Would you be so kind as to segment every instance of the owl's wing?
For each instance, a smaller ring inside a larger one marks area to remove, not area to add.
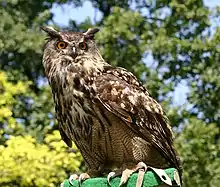
[[[172,145],[173,141],[173,135],[167,119],[161,107],[149,94],[145,88],[141,85],[133,74],[129,72],[122,68],[106,67],[102,75],[96,78],[95,82],[94,82],[96,90],[96,97],[105,108],[116,116],[122,120],[126,122],[127,126],[131,129],[139,136],[152,143],[153,146],[158,149],[161,154],[173,165],[176,167],[179,167],[179,162],[176,155],[175,151]]]
[[[62,140],[66,143],[68,147],[72,147],[72,143],[71,136],[66,132],[68,132],[65,128],[65,126],[59,124],[59,130]]]

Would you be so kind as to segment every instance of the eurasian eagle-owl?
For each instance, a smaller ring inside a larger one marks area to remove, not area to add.
[[[120,185],[126,182],[131,174],[136,171],[146,170],[149,167],[159,168],[176,167],[181,173],[181,166],[180,161],[173,146],[173,135],[167,119],[160,105],[149,95],[148,91],[144,88],[133,74],[122,68],[117,67],[113,67],[103,59],[94,41],[94,35],[98,32],[98,28],[93,28],[84,33],[78,32],[70,32],[66,31],[60,32],[50,27],[41,28],[47,33],[49,37],[44,47],[43,64],[47,78],[51,87],[55,104],[56,115],[59,125],[60,134],[67,145],[71,147],[73,140],[79,149],[86,163],[88,168],[87,172],[80,175],[80,180],[102,175],[106,169],[119,168],[107,176],[112,177],[122,174]]]

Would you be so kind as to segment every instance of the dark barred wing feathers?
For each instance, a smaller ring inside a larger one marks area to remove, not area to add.
[[[103,73],[94,80],[94,82],[96,89],[97,98],[104,107],[109,111],[125,122],[129,128],[130,128],[139,136],[148,141],[152,143],[153,146],[157,148],[162,155],[174,166],[178,169],[180,169],[180,165],[179,160],[177,156],[173,147],[173,135],[167,119],[160,105],[151,97],[147,91],[138,81],[134,75],[122,68],[106,67]]]

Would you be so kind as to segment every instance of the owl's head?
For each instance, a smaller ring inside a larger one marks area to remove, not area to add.
[[[64,65],[62,66],[68,65],[68,63],[77,63],[79,60],[92,58],[95,56],[100,57],[100,54],[98,49],[95,43],[94,38],[95,34],[100,30],[97,28],[91,28],[89,29],[85,32],[80,32],[62,31],[60,32],[51,27],[42,27],[43,32],[44,31],[49,35],[48,40],[44,48],[44,55],[43,59],[45,67],[46,66],[48,66],[48,63],[54,62],[58,65],[57,63],[66,62],[62,64]]]

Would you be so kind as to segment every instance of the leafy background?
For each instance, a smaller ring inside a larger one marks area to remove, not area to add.
[[[60,139],[54,115],[54,108],[50,90],[44,75],[41,62],[42,56],[42,47],[44,43],[45,34],[38,28],[42,25],[52,25],[58,28],[84,31],[90,27],[97,26],[102,28],[96,38],[104,58],[113,65],[122,66],[133,72],[142,81],[152,94],[163,106],[169,117],[176,135],[176,146],[182,158],[184,170],[184,186],[217,187],[220,182],[220,100],[220,6],[208,6],[201,0],[123,0],[119,1],[111,0],[40,0],[36,1],[14,0],[0,0],[0,62],[0,186],[12,187],[21,186],[57,186],[72,173],[81,171],[85,169],[81,155],[75,146],[68,149]],[[79,8],[89,4],[95,16],[85,18],[86,11],[78,11],[77,19],[73,17],[67,20],[63,18],[64,23],[56,22],[57,13],[54,9],[62,9],[65,16],[66,11],[84,10]]]

